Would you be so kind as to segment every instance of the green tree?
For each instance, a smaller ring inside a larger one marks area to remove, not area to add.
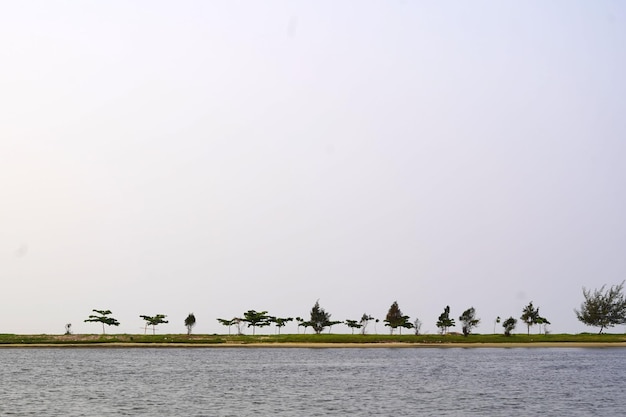
[[[579,321],[589,326],[596,327],[600,327],[599,334],[602,334],[603,330],[617,325],[626,324],[626,298],[623,293],[624,281],[621,284],[612,286],[605,291],[606,284],[599,289],[592,291],[583,288],[583,295],[585,299],[581,305],[580,310],[575,309],[575,313]]]
[[[154,316],[140,315],[140,318],[144,319],[146,322],[146,324],[144,329],[144,333],[146,333],[148,325],[153,327],[153,336],[155,333],[155,329],[157,325],[167,323],[168,323],[168,321],[164,319],[168,316],[162,314],[158,314]]]
[[[191,335],[192,328],[194,327],[196,323],[196,319],[194,314],[192,313],[190,313],[185,320],[184,323],[187,329],[187,335]]]
[[[446,306],[443,313],[440,315],[436,324],[438,328],[439,328],[442,335],[448,333],[449,328],[455,326],[455,320],[449,317],[450,313],[450,307]]]
[[[538,323],[539,315],[539,308],[534,308],[532,300],[527,306],[523,308],[522,314],[520,318],[527,326],[527,333],[529,336],[530,327]]]
[[[464,336],[468,336],[471,332],[473,328],[477,326],[480,322],[480,319],[476,317],[476,313],[474,307],[470,307],[469,309],[465,310],[458,320],[462,323],[462,329]]]
[[[310,321],[305,321],[304,319],[300,319],[298,326],[298,328],[300,327],[304,327],[303,334],[306,334],[306,330],[307,328],[312,326],[312,322]]]
[[[536,324],[539,325],[539,334],[541,334],[541,328],[542,324],[544,328],[544,334],[547,334],[547,325],[549,325],[551,324],[549,320],[548,319],[544,317],[538,316],[536,320]]]
[[[351,320],[347,319],[349,320],[345,320],[345,324],[352,329],[352,334],[354,334],[354,329],[358,329],[362,328],[363,325],[359,321],[355,320]]]
[[[321,333],[325,327],[329,327],[334,323],[330,321],[331,314],[327,312],[319,306],[319,300],[317,300],[310,313],[310,324],[316,333],[317,335]]]
[[[243,321],[247,323],[247,326],[253,328],[253,335],[255,335],[255,331],[256,327],[263,327],[271,325],[270,316],[267,315],[267,311],[258,312],[254,310],[249,310],[244,313]]]
[[[511,332],[511,331],[515,329],[518,320],[512,317],[510,317],[504,321],[502,325],[504,329],[504,332],[505,336],[510,336]]]
[[[366,334],[366,328],[369,322],[373,320],[374,320],[374,318],[366,313],[364,313],[361,318],[360,322],[361,326],[361,334],[364,335]]]
[[[393,334],[394,329],[398,328],[401,334],[401,328],[412,328],[413,324],[409,320],[409,316],[403,315],[398,305],[397,301],[394,301],[390,307],[387,314],[385,320],[384,318],[385,326],[390,326],[390,333]]]
[[[93,309],[92,311],[99,314],[97,315],[90,315],[89,318],[84,320],[84,322],[97,322],[102,323],[103,333],[105,335],[105,329],[104,325],[111,326],[111,325],[115,326],[119,326],[120,323],[112,317],[108,317],[113,313],[109,310],[99,310]]]
[[[231,332],[231,326],[237,324],[238,328],[238,334],[240,334],[239,324],[241,321],[241,319],[236,317],[230,320],[218,318],[217,317],[217,321],[221,324],[228,327],[228,333],[230,336]]]
[[[286,318],[274,317],[270,317],[270,322],[274,323],[276,326],[279,335],[280,333],[280,329],[285,326],[288,322],[295,320],[291,317]]]

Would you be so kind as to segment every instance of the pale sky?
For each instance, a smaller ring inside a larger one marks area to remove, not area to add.
[[[582,289],[617,284],[626,279],[626,7],[621,1],[567,1],[512,2],[342,1],[289,2],[117,1],[17,1],[0,3],[0,333],[62,333],[69,322],[76,333],[100,333],[99,324],[83,323],[93,309],[110,309],[122,324],[108,333],[142,333],[144,315],[166,314],[171,323],[157,328],[160,333],[185,333],[183,322],[189,311],[197,316],[196,333],[225,333],[215,318],[233,318],[252,308],[280,316],[307,316],[316,299],[336,320],[359,319],[364,312],[379,318],[378,333],[387,332],[381,321],[395,299],[405,315],[423,320],[422,332],[436,333],[435,320],[448,304],[454,318],[473,305],[482,321],[476,332],[491,333],[496,316],[520,318],[522,308],[531,300],[550,321],[552,333],[598,331],[578,323],[573,311],[583,301]],[[334,326],[334,332],[351,332],[346,326]],[[282,331],[297,332],[292,323]]]

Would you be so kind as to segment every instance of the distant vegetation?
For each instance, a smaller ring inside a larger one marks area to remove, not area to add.
[[[623,292],[624,282],[607,289],[603,286],[593,291],[583,288],[584,300],[579,309],[574,310],[577,317],[583,324],[600,328],[600,334],[607,328],[626,323],[626,298]],[[370,336],[367,331],[369,322],[374,321],[374,332],[378,333],[376,326],[379,320],[364,312],[360,319],[331,320],[331,314],[321,307],[318,299],[311,309],[309,320],[299,317],[295,317],[299,337],[301,327],[303,328],[302,337],[306,335],[307,328],[311,327],[316,335],[321,335],[326,329],[331,330],[333,325],[344,324],[352,330],[351,336]],[[242,316],[229,319],[217,318],[218,322],[228,328],[228,335],[231,336],[231,327],[236,325],[237,337],[243,336],[243,324],[252,329],[252,337],[257,333],[255,329],[274,325],[278,336],[280,336],[281,330],[288,322],[294,321],[294,317],[278,317],[269,315],[267,311],[247,310]],[[389,336],[394,336],[396,329],[400,337],[402,328],[415,330],[413,336],[430,337],[419,335],[422,322],[418,317],[413,322],[408,315],[403,314],[397,302],[393,301],[383,321],[389,329]],[[532,301],[523,308],[519,319],[526,325],[527,336],[530,336],[530,328],[539,325],[538,335],[541,335],[543,329],[544,336],[548,336],[548,326],[551,322],[539,314],[539,307],[535,307]],[[459,318],[462,328],[463,336],[468,337],[481,321],[474,307],[469,307]],[[84,322],[102,323],[102,334],[105,335],[105,326],[120,326],[119,321],[113,317],[111,310],[96,310]],[[450,335],[450,329],[456,325],[455,320],[451,316],[450,306],[446,306],[436,322],[440,336]],[[140,315],[145,321],[145,334],[148,326],[152,326],[153,335],[156,335],[156,326],[168,322],[165,314],[158,314],[154,316]],[[502,322],[504,336],[511,337],[518,321],[511,316]],[[190,313],[184,321],[188,337],[191,338],[191,331],[196,322],[195,314]],[[65,325],[65,336],[72,336],[71,323]],[[499,316],[494,321],[494,334],[501,320]],[[358,334],[354,334],[355,330],[359,330]],[[479,335],[472,335],[473,339]],[[284,335],[290,337],[295,335]]]
[[[164,344],[171,346],[179,344],[192,345],[236,344],[244,345],[256,343],[271,344],[294,343],[341,343],[345,344],[362,343],[375,345],[382,343],[416,343],[436,346],[463,343],[479,344],[484,343],[611,343],[626,342],[626,335],[608,334],[592,334],[586,333],[574,335],[568,334],[551,334],[533,335],[517,334],[506,336],[502,334],[492,335],[473,334],[470,338],[459,334],[400,335],[350,334],[334,334],[324,333],[318,334],[248,335],[197,335],[175,334],[153,335],[134,334],[78,335],[28,335],[0,334],[0,346],[10,344],[28,345],[39,344],[62,345],[93,345],[113,343]]]

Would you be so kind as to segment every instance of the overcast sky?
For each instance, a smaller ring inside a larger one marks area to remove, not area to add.
[[[294,2],[37,1],[1,3],[0,17],[0,333],[62,333],[67,322],[78,333],[99,333],[100,325],[83,322],[94,309],[110,309],[122,324],[109,332],[138,333],[144,328],[139,315],[166,314],[171,322],[156,329],[161,332],[184,332],[183,319],[192,311],[197,317],[196,333],[226,332],[215,318],[231,318],[253,308],[275,315],[307,317],[316,299],[336,320],[357,319],[366,312],[382,320],[395,299],[405,315],[423,320],[422,331],[435,333],[437,318],[448,304],[454,318],[473,305],[482,321],[477,332],[492,333],[495,316],[520,318],[522,308],[531,300],[552,323],[551,332],[598,331],[578,323],[573,312],[582,303],[582,289],[622,283],[626,276],[626,4],[618,1],[567,1],[512,2],[338,1]],[[335,332],[350,332],[346,326],[335,326]]]

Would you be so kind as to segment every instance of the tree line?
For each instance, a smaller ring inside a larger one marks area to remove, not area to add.
[[[236,326],[237,334],[243,334],[242,326],[251,327],[253,336],[257,329],[275,324],[278,334],[286,324],[295,320],[298,324],[298,333],[301,326],[304,334],[310,326],[317,335],[337,324],[346,324],[353,332],[357,330],[364,335],[369,323],[374,322],[375,326],[380,321],[365,312],[360,319],[348,319],[341,321],[331,320],[331,315],[320,306],[318,300],[311,309],[308,321],[301,317],[280,317],[269,315],[267,311],[247,310],[242,316],[229,319],[217,318],[218,322],[227,327],[230,336],[232,326]],[[574,309],[577,319],[586,325],[600,328],[599,334],[605,329],[626,323],[626,298],[623,292],[624,282],[607,289],[603,286],[593,291],[583,288],[584,299],[579,309]],[[412,329],[416,336],[420,334],[422,323],[419,317],[412,321],[409,316],[403,314],[397,302],[393,301],[383,321],[392,334],[397,330],[401,335],[402,329]],[[523,309],[519,319],[526,325],[528,335],[532,326],[538,325],[540,334],[542,325],[546,334],[550,321],[541,315],[531,300]],[[481,322],[474,307],[469,307],[458,318],[464,336],[469,336],[475,327]],[[95,310],[84,322],[96,322],[102,324],[103,334],[105,333],[105,326],[119,326],[119,321],[113,318],[110,310]],[[450,329],[456,325],[455,319],[450,317],[450,307],[446,306],[438,318],[436,325],[442,335],[448,333]],[[144,334],[150,325],[155,335],[157,325],[167,323],[165,314],[156,314],[155,316],[139,315],[145,321]],[[506,337],[516,328],[518,320],[511,316],[503,321],[498,316],[494,322],[494,334],[496,324],[501,323]],[[196,323],[195,315],[191,312],[184,321],[189,336]],[[70,334],[71,324],[66,324],[66,334]]]

